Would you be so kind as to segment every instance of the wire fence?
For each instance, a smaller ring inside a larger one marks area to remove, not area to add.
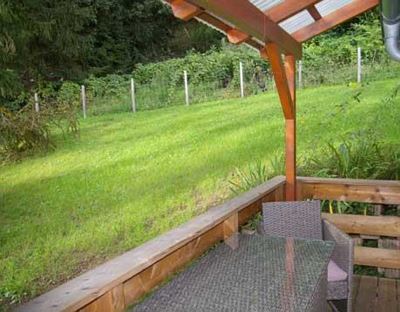
[[[109,82],[105,85],[89,82],[86,86],[82,86],[80,95],[82,108],[82,114],[84,118],[97,115],[112,113],[151,110],[170,106],[183,105],[193,105],[205,102],[251,96],[266,92],[274,92],[275,88],[272,74],[267,66],[263,67],[254,65],[251,61],[237,62],[237,67],[232,69],[232,75],[227,78],[217,79],[200,83],[194,83],[191,79],[192,72],[186,70],[187,84],[185,84],[185,73],[181,73],[181,79],[177,82],[161,77],[154,77],[150,83],[137,83],[129,76],[112,75]],[[371,81],[398,77],[400,72],[400,64],[390,61],[383,63],[363,63],[361,57],[361,50],[359,50],[358,59],[350,64],[329,64],[317,65],[311,62],[304,61],[298,63],[296,79],[298,89],[327,85],[359,83],[367,83]],[[40,101],[35,94],[35,109],[39,110]]]

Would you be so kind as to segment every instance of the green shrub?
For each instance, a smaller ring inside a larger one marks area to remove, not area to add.
[[[328,143],[320,152],[317,157],[309,158],[303,169],[306,175],[338,178],[373,179],[389,179],[398,180],[400,177],[400,147],[377,140],[376,135],[369,132],[360,132],[349,136],[343,143],[337,144]]]
[[[43,118],[41,113],[35,113],[32,108],[32,107],[26,106],[21,110],[14,112],[0,107],[0,154],[4,160],[8,160],[19,157],[28,151],[41,150],[47,150],[50,148],[54,147],[50,140],[50,133],[49,126],[45,118]]]
[[[282,154],[275,154],[271,159],[269,163],[265,164],[260,161],[250,164],[247,168],[243,169],[236,168],[229,181],[230,186],[230,190],[235,194],[239,194],[249,190],[263,183],[269,179],[275,176],[283,174],[285,165],[284,158]]]
[[[75,105],[65,101],[56,101],[53,99],[41,100],[39,112],[35,112],[33,108],[33,104],[24,106],[23,108],[17,111],[12,111],[0,106],[0,158],[4,161],[14,160],[39,151],[48,151],[54,148],[55,144],[51,135],[53,130],[57,128],[61,130],[64,136],[70,134],[77,137],[79,131],[79,127]]]

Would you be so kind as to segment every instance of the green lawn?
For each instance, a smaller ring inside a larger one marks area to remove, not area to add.
[[[39,294],[96,265],[186,221],[216,203],[231,195],[226,182],[236,167],[242,168],[257,161],[266,161],[274,154],[283,150],[283,115],[276,95],[270,93],[246,98],[214,102],[186,107],[180,106],[134,114],[125,113],[93,117],[81,122],[81,138],[77,141],[59,142],[56,150],[45,156],[37,156],[15,164],[0,167],[0,298],[25,299]],[[356,91],[352,87],[340,86],[301,90],[298,95],[298,144],[299,154],[318,152],[318,147],[328,142],[339,142],[346,133],[363,129],[373,129],[387,140],[398,141],[400,131],[399,110],[389,111],[382,100],[399,82],[388,80],[369,84],[362,88],[361,102],[349,100]]]

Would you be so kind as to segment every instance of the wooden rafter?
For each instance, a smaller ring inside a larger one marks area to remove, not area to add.
[[[171,8],[174,15],[176,17],[185,21],[189,20],[200,13],[201,11],[198,7],[191,4],[183,0],[172,0],[170,3]]]
[[[201,22],[202,22],[226,34],[228,34],[232,27],[224,23],[216,18],[204,12],[203,12],[198,15],[195,18]],[[251,38],[248,38],[248,39],[244,41],[249,45],[258,50],[262,48],[262,45]]]
[[[292,35],[297,41],[302,42],[306,41],[312,38],[317,35],[329,30],[342,23],[375,7],[379,4],[379,0],[353,0],[352,2],[328,15],[322,18],[314,23],[307,26],[299,30],[292,34]]]
[[[321,19],[322,17],[319,12],[313,4],[312,6],[308,7],[307,10],[311,16],[312,16],[315,21],[317,21]]]
[[[283,53],[293,55],[297,58],[301,58],[302,52],[301,45],[290,35],[261,11],[247,0],[187,0],[190,4],[197,6],[214,15],[229,24],[233,27],[264,43],[273,42],[277,44]]]
[[[239,44],[244,42],[250,38],[249,35],[248,35],[244,33],[239,30],[233,28],[227,31],[227,37],[230,43],[235,44]]]
[[[168,0],[164,1],[169,4],[175,17],[187,21],[194,17],[198,20],[226,34],[230,42],[234,44],[245,42],[249,45],[258,50],[262,48],[262,45],[251,38],[249,36],[230,26],[216,18],[206,13],[198,7],[185,1],[179,0]]]
[[[265,11],[265,13],[270,19],[276,23],[278,23],[297,14],[298,13],[314,5],[321,0],[286,0],[280,4],[273,7]]]

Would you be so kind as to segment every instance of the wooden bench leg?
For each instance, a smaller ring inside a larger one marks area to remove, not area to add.
[[[223,227],[224,241],[228,246],[234,250],[238,248],[239,244],[238,222],[238,215],[239,214],[235,213],[223,222]]]

